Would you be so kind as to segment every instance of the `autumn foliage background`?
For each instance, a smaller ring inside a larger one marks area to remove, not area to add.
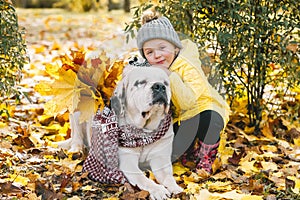
[[[0,109],[6,108],[10,116],[2,112],[0,124],[0,199],[138,199],[148,199],[147,193],[129,185],[102,185],[89,180],[81,171],[83,162],[87,152],[71,153],[58,148],[53,142],[64,140],[70,137],[69,111],[75,110],[74,103],[80,104],[79,96],[88,93],[88,98],[85,102],[95,102],[95,107],[103,105],[107,96],[115,83],[106,79],[109,83],[104,89],[107,93],[97,94],[97,85],[104,85],[105,80],[99,81],[99,77],[92,77],[99,67],[104,75],[100,77],[118,77],[126,59],[131,53],[136,51],[134,42],[125,43],[126,37],[121,33],[127,23],[132,20],[132,15],[121,10],[114,10],[109,13],[105,8],[85,13],[67,11],[62,9],[17,9],[19,25],[25,28],[25,38],[30,62],[24,66],[22,79],[18,86],[23,95],[19,104],[14,102],[12,98],[4,97]],[[265,122],[261,129],[261,135],[253,135],[254,127],[247,127],[247,100],[243,98],[231,105],[235,108],[222,139],[220,150],[220,157],[215,164],[215,175],[208,177],[203,174],[197,174],[178,164],[174,164],[174,175],[179,184],[186,190],[182,193],[169,199],[232,199],[236,200],[257,199],[299,199],[300,179],[299,175],[300,165],[300,127],[298,118],[293,122],[285,118],[270,118],[267,114],[261,118]],[[300,87],[296,91],[295,105],[299,101]],[[81,83],[78,91],[74,92],[74,84]],[[81,77],[79,82],[74,81],[81,75],[89,75],[89,77]],[[86,69],[87,66],[96,66],[95,69]],[[151,172],[146,172],[149,177],[153,177]],[[282,104],[291,104],[294,102],[287,101]],[[93,105],[88,110],[94,110]],[[52,95],[56,98],[55,102]]]

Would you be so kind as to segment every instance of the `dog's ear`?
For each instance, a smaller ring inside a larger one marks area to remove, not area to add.
[[[123,78],[117,85],[117,86],[114,92],[112,97],[111,98],[111,109],[115,112],[117,116],[122,117],[120,116],[124,116],[124,108],[126,103],[125,92],[126,94],[125,85],[125,78]]]
[[[111,106],[112,110],[116,113],[116,115],[120,117],[124,117],[124,112],[126,104],[126,90],[128,82],[128,77],[127,75],[135,68],[136,68],[135,66],[128,64],[123,68],[122,77],[122,78],[118,83],[111,98]]]
[[[126,97],[125,99],[126,93],[127,75],[131,70],[135,68],[135,66],[129,64],[125,66],[122,73],[122,78],[117,85],[111,98],[111,106],[112,110],[116,113],[116,115],[120,117],[124,116],[124,110],[126,102]]]

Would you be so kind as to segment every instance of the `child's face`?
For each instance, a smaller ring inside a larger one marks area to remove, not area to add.
[[[146,58],[150,65],[159,65],[168,69],[172,63],[178,51],[178,48],[177,48],[171,43],[165,40],[161,39],[153,39],[144,43],[143,47],[143,51]]]

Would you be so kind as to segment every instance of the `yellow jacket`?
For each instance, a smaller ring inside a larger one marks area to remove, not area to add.
[[[174,119],[174,123],[182,120],[186,120],[194,116],[203,111],[208,110],[213,110],[217,112],[222,116],[224,120],[224,124],[228,123],[229,117],[230,109],[227,103],[222,97],[209,83],[201,67],[201,62],[199,58],[198,48],[197,48],[196,44],[189,40],[182,40],[183,48],[178,56],[170,67],[169,69],[171,72],[170,76],[172,96],[172,101],[175,107]]]

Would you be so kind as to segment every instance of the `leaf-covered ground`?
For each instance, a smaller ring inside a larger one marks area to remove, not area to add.
[[[61,113],[55,117],[44,114],[44,104],[51,97],[42,96],[33,89],[38,82],[51,79],[45,71],[46,65],[55,63],[60,55],[70,54],[70,50],[83,49],[96,50],[101,48],[110,54],[120,55],[131,49],[135,45],[124,45],[119,34],[126,22],[130,21],[131,15],[126,14],[122,11],[113,11],[109,13],[103,10],[97,12],[76,14],[57,9],[43,10],[30,10],[18,9],[19,24],[26,29],[26,38],[31,62],[24,68],[24,78],[19,87],[24,94],[20,105],[10,106],[9,110],[12,117],[9,122],[4,121],[5,117],[3,114],[0,123],[0,199],[127,199],[147,199],[149,194],[129,185],[102,185],[89,180],[81,171],[83,162],[87,152],[75,153],[71,154],[55,147],[52,143],[70,137],[68,113]],[[243,112],[245,104],[238,101],[234,106],[241,111],[233,113],[220,149],[220,159],[215,164],[217,171],[213,176],[207,177],[203,174],[194,172],[178,164],[174,164],[174,175],[179,184],[185,189],[184,193],[174,196],[169,199],[232,199],[236,200],[257,199],[273,200],[278,199],[300,199],[299,193],[300,187],[300,131],[299,124],[293,125],[283,118],[277,119],[264,118],[265,122],[262,128],[263,136],[255,136],[252,129],[246,126],[247,120]],[[146,172],[148,176],[152,177],[151,172]]]

